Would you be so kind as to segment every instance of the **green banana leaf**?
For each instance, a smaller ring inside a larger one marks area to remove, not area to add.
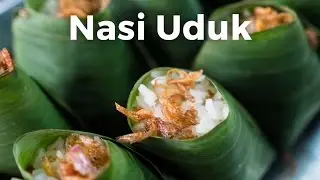
[[[316,55],[309,46],[301,22],[293,11],[272,2],[243,2],[231,5],[212,15],[210,20],[215,20],[218,24],[222,20],[227,20],[231,14],[259,6],[270,6],[289,13],[295,17],[295,21],[287,25],[283,25],[273,29],[262,32],[251,34],[252,40],[248,41],[243,40],[235,41],[230,40],[226,41],[207,41],[198,55],[195,62],[193,69],[203,69],[209,76],[214,78],[233,94],[248,110],[255,118],[263,131],[275,147],[279,150],[286,150],[292,146],[300,134],[319,109],[320,105],[320,94],[318,90],[320,87],[320,64]]]
[[[33,163],[35,158],[37,154],[41,148],[45,148],[56,141],[59,137],[64,138],[73,133],[74,133],[92,136],[98,136],[102,138],[108,147],[110,151],[111,162],[109,167],[96,179],[99,180],[126,180],[130,179],[135,180],[161,180],[163,179],[161,175],[156,168],[148,161],[141,156],[142,155],[137,154],[130,149],[124,146],[119,144],[113,140],[106,137],[101,136],[94,134],[84,132],[53,129],[48,130],[43,130],[35,131],[27,133],[22,136],[18,138],[14,145],[13,152],[16,162],[20,170],[23,177],[27,180],[32,180],[32,175],[27,170],[29,166]],[[145,162],[149,162],[148,166],[146,166]]]
[[[143,12],[145,14],[145,18],[143,20],[145,23],[145,39],[142,43],[145,49],[147,49],[149,54],[153,57],[159,66],[168,66],[181,67],[185,68],[190,67],[194,58],[202,44],[202,41],[191,41],[186,39],[183,34],[182,28],[184,24],[188,21],[197,20],[197,15],[203,13],[200,3],[196,0],[134,0],[129,2],[128,0],[119,0],[126,6],[132,6],[132,9],[128,8],[122,11],[124,15],[122,19],[129,16],[125,14],[131,14],[131,17],[125,20],[131,19],[133,21],[138,21],[137,16],[139,12]],[[181,28],[179,37],[177,39],[170,41],[163,40],[158,34],[157,29],[157,15],[165,15],[165,29],[166,33],[173,33],[173,15],[180,15],[181,21]]]
[[[212,85],[218,89],[228,104],[230,109],[230,113],[227,119],[207,134],[197,139],[191,140],[175,140],[153,137],[147,139],[139,143],[132,145],[152,159],[158,162],[159,168],[174,175],[179,179],[196,179],[203,180],[208,179],[223,180],[227,179],[232,180],[257,180],[261,177],[273,161],[274,156],[274,152],[266,141],[249,114],[224,88],[214,81],[212,81]],[[147,73],[138,80],[131,92],[127,106],[128,110],[133,110],[136,105],[136,98],[138,94],[138,88],[140,84],[147,84],[152,80],[151,73],[154,72],[165,74],[169,68],[155,68]],[[133,128],[133,124],[129,118],[128,120],[130,127]]]
[[[201,3],[203,7],[204,11],[206,15],[210,15],[214,10],[222,6],[232,3],[239,1],[241,0],[200,0]]]
[[[311,40],[312,41],[318,42],[316,44],[312,44],[315,42],[310,42],[310,41],[309,39],[309,46],[313,49],[313,50],[317,52],[319,58],[320,56],[320,31],[319,27],[317,27],[314,25],[305,17],[300,13],[299,15],[298,13],[298,15],[305,30],[305,31],[309,30],[314,32],[317,35],[314,37],[310,37],[312,38],[316,38],[313,40]],[[308,37],[307,31],[306,33],[307,37]]]
[[[34,81],[32,81],[18,66],[14,71],[4,76],[0,76],[0,97],[1,95],[0,105],[0,173],[5,173],[15,175],[18,173],[18,169],[15,163],[12,151],[13,144],[16,139],[23,134],[33,130],[53,128],[69,129],[69,126],[54,108],[54,107],[39,88]]]
[[[15,18],[13,24],[14,51],[17,59],[17,63],[49,93],[52,97],[77,118],[85,130],[113,137],[128,131],[125,127],[126,122],[124,118],[118,114],[114,108],[114,101],[118,101],[126,103],[127,97],[131,88],[140,75],[148,70],[148,65],[144,62],[140,61],[132,50],[129,42],[120,40],[108,41],[101,41],[96,38],[91,41],[85,39],[79,31],[77,41],[70,41],[70,24],[68,19],[59,19],[54,16],[40,12],[43,5],[51,1],[25,0],[25,12]],[[112,14],[118,12],[112,12],[107,8],[94,16],[94,29],[95,35],[98,28],[97,22],[105,20],[113,20]],[[52,5],[52,12],[54,9],[54,5]]]
[[[319,30],[320,26],[320,22],[317,17],[318,15],[320,18],[320,13],[316,12],[314,12],[314,9],[317,9],[317,4],[319,4],[318,1],[308,0],[302,0],[304,1],[296,0],[265,0],[263,1],[276,2],[284,6],[287,6],[295,11],[301,22],[304,28],[307,29],[312,30],[318,34],[317,39],[320,43],[320,35]],[[317,51],[318,55],[320,55],[320,47],[314,48],[316,47],[311,47]],[[258,0],[245,0],[248,1],[260,1]]]
[[[309,19],[311,23],[315,24],[316,26],[320,27],[320,11],[319,13],[320,5],[320,1],[316,0],[273,0],[281,4],[289,6],[291,8],[296,10],[300,12]]]

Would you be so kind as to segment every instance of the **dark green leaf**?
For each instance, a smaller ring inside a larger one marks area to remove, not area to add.
[[[310,20],[311,22],[319,27],[320,27],[320,11],[319,13],[320,5],[320,1],[316,0],[273,0],[280,3],[281,4],[286,5],[300,12]]]
[[[274,153],[255,124],[252,118],[242,106],[222,87],[213,80],[212,85],[222,94],[228,104],[230,109],[230,113],[227,119],[207,134],[199,138],[192,140],[174,140],[155,137],[150,138],[136,145],[136,147],[148,153],[158,161],[158,165],[165,170],[175,175],[180,179],[197,179],[201,180],[210,179],[222,180],[226,179],[235,180],[243,179],[248,180],[254,180],[258,179],[262,176],[273,160]],[[157,72],[166,73],[169,68],[156,68],[142,76],[135,85],[130,95],[127,109],[133,109],[136,105],[136,98],[138,94],[138,88],[140,84],[148,84],[152,79],[151,72]],[[131,124],[130,119],[128,124]]]
[[[56,128],[68,129],[69,127],[66,123],[54,108],[53,106],[41,91],[37,85],[23,72],[17,67],[15,71],[5,76],[0,76],[0,94],[1,98],[0,103],[0,153],[1,156],[0,161],[0,173],[6,173],[15,175],[19,173],[12,154],[12,149],[14,141],[21,135],[30,131],[41,129]]]
[[[132,151],[121,145],[106,137],[101,136],[99,137],[103,138],[109,149],[111,158],[111,163],[107,169],[96,179],[99,180],[106,180],[104,179],[113,180],[153,180],[162,179],[162,177],[157,177],[157,175],[153,174],[152,171],[158,171],[150,163],[148,168],[138,159]],[[49,129],[51,130],[43,130],[31,132],[24,135],[19,138],[16,142],[13,150],[14,156],[21,172],[24,178],[28,180],[32,180],[32,175],[27,170],[30,165],[32,165],[37,154],[41,148],[45,148],[56,141],[59,137],[64,138],[73,133],[74,133],[92,136],[100,136],[95,134],[83,132]]]
[[[287,25],[282,25],[276,28],[262,32],[251,34],[253,41],[246,41],[242,40],[238,41],[207,41],[198,56],[193,69],[203,69],[209,76],[214,78],[233,94],[248,110],[256,119],[261,128],[275,146],[280,150],[285,150],[290,147],[319,109],[320,105],[320,94],[318,90],[320,87],[320,66],[318,58],[308,45],[307,39],[300,21],[294,12],[277,4],[270,2],[244,2],[231,5],[213,14],[210,19],[219,22],[228,18],[234,13],[242,10],[259,6],[271,6],[275,8],[289,13],[297,19],[294,22]]]
[[[122,9],[123,14],[121,19],[136,21],[138,20],[137,16],[139,12],[143,12],[146,16],[143,20],[145,23],[145,40],[142,42],[151,55],[157,62],[161,66],[167,66],[182,67],[186,68],[190,66],[194,58],[202,44],[202,41],[191,41],[186,39],[183,34],[182,27],[188,21],[193,21],[197,20],[197,15],[202,13],[202,9],[200,3],[196,0],[135,0],[131,1],[125,0],[120,0],[120,2],[113,2],[119,4],[114,6]],[[173,33],[173,15],[180,15],[181,21],[181,28],[179,37],[177,39],[170,41],[163,40],[159,35],[157,29],[157,15],[165,15],[165,32],[169,34]]]
[[[128,131],[125,126],[126,121],[116,111],[114,107],[114,101],[125,103],[131,88],[138,77],[148,69],[147,65],[136,58],[128,42],[119,40],[101,41],[96,38],[93,41],[86,40],[79,31],[77,41],[70,41],[70,24],[68,19],[59,19],[51,15],[40,13],[42,5],[48,1],[26,0],[27,14],[23,16],[19,16],[15,19],[13,24],[14,44],[15,54],[17,58],[17,63],[47,91],[53,98],[67,109],[78,118],[82,126],[88,131],[95,132],[112,137]],[[94,16],[95,29],[94,32],[94,37],[96,37],[97,23],[104,20],[114,21],[108,8],[102,12]]]
[[[228,4],[231,3],[236,2],[241,0],[199,0],[201,3],[206,14],[210,14],[216,9],[220,7]]]

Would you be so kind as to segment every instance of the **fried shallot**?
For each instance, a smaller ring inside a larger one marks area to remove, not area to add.
[[[254,27],[251,33],[258,32],[260,32],[275,28],[281,25],[287,24],[291,23],[294,19],[294,18],[291,14],[284,12],[278,12],[274,9],[270,7],[256,7],[254,10],[253,14],[249,19],[253,22],[254,26]]]
[[[100,171],[108,166],[110,161],[109,153],[108,149],[102,140],[98,137],[94,137],[92,138],[88,136],[77,134],[72,134],[64,140],[60,138],[45,151],[44,150],[39,152],[38,157],[33,167],[32,173],[35,179],[44,179],[67,180],[94,180],[98,176]]]
[[[74,15],[81,18],[85,18],[89,15],[93,15],[99,12],[104,8],[110,3],[110,0],[60,0],[59,3],[59,10],[58,17],[65,18]]]
[[[10,55],[7,49],[2,49],[0,52],[0,76],[4,76],[13,71],[14,70],[14,66]]]
[[[166,73],[166,83],[160,83],[156,81],[153,86],[158,100],[157,100],[164,118],[155,117],[154,112],[143,109],[136,111],[130,111],[116,103],[116,109],[120,112],[139,125],[143,124],[143,129],[128,135],[125,135],[117,138],[120,142],[133,144],[134,143],[142,141],[152,136],[160,136],[165,138],[180,139],[188,139],[197,137],[195,133],[192,130],[192,126],[199,124],[197,117],[197,111],[194,104],[193,98],[190,94],[189,90],[195,87],[196,81],[202,76],[203,70],[188,73],[182,70],[172,69]],[[183,105],[189,102],[188,107],[184,110]]]

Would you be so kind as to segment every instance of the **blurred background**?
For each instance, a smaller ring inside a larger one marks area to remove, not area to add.
[[[317,117],[311,124],[300,138],[299,143],[296,145],[294,150],[286,155],[284,159],[280,159],[277,161],[266,175],[265,180],[320,180],[320,120],[319,122],[320,116]],[[5,47],[12,51],[11,36],[11,20],[14,14],[17,9],[22,6],[22,0],[0,0],[0,49]]]
[[[13,10],[19,8],[22,4],[22,0],[0,0],[0,48],[2,48],[7,47],[11,52],[11,21],[13,14]]]

